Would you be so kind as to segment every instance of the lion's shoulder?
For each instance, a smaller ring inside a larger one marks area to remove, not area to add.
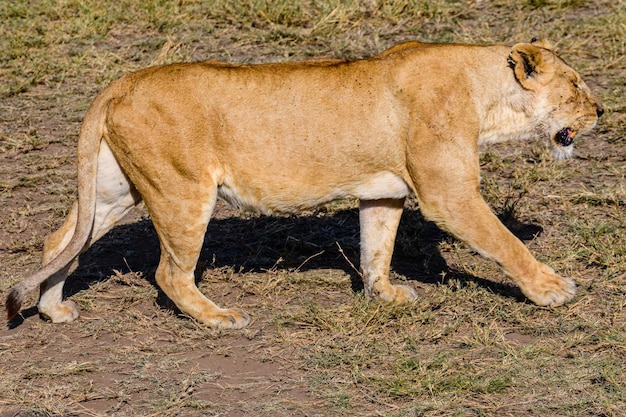
[[[402,43],[393,46],[385,50],[376,56],[379,58],[387,57],[391,55],[396,54],[410,50],[432,47],[436,45],[436,44],[420,42],[418,41],[410,41]]]

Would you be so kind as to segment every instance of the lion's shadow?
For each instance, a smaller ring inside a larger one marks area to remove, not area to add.
[[[305,271],[322,268],[332,268],[344,270],[351,278],[353,291],[360,291],[363,287],[357,271],[359,255],[359,222],[357,209],[324,212],[303,216],[277,217],[262,216],[256,217],[234,217],[210,220],[197,270],[198,278],[206,268],[231,267],[240,272],[265,271],[272,269]],[[158,238],[150,220],[144,219],[134,223],[117,226],[80,257],[80,265],[68,280],[65,289],[65,296],[70,296],[89,287],[95,282],[108,279],[113,270],[143,272],[146,279],[156,286],[154,277],[160,254]],[[398,232],[391,269],[409,279],[426,283],[445,282],[453,279],[465,283],[473,282],[503,296],[525,299],[518,288],[512,285],[493,282],[449,267],[439,251],[439,242],[452,238],[431,222],[426,221],[416,209],[405,209]],[[508,213],[502,219],[510,230],[522,240],[532,239],[543,231],[539,225],[521,223]],[[159,303],[168,308],[172,307],[161,294]]]

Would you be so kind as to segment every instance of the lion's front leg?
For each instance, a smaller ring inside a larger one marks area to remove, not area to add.
[[[448,200],[445,206],[436,208],[420,202],[422,211],[425,217],[435,220],[440,226],[468,244],[481,255],[498,263],[503,270],[520,288],[526,297],[535,303],[542,306],[559,306],[569,301],[575,296],[576,288],[574,281],[556,274],[552,268],[537,261],[522,242],[515,237],[499,220],[492,212],[477,191],[460,194],[447,194]]]
[[[539,305],[546,306],[559,306],[573,299],[576,293],[576,284],[572,279],[558,275],[552,268],[542,263],[538,263],[538,270],[535,276],[539,278],[524,283],[524,285],[520,284],[522,291],[530,300]]]
[[[558,275],[549,267],[537,261],[522,242],[513,235],[499,220],[484,201],[479,191],[478,160],[477,153],[470,159],[461,153],[442,152],[439,156],[431,158],[429,164],[411,173],[416,185],[420,209],[424,216],[466,243],[483,256],[498,263],[503,270],[521,289],[525,296],[538,305],[547,306],[559,306],[569,301],[575,296],[576,288],[573,280]]]
[[[366,295],[390,302],[404,303],[412,300],[417,296],[413,288],[403,285],[392,285],[389,280],[389,271],[397,229],[403,209],[404,199],[382,199],[380,200],[361,200],[360,206],[361,260],[361,269]]]

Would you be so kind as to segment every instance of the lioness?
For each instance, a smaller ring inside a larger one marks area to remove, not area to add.
[[[499,222],[479,193],[479,145],[508,139],[547,138],[557,158],[570,157],[574,134],[592,129],[604,110],[579,75],[552,51],[547,42],[537,41],[508,46],[444,45],[408,42],[368,59],[352,61],[327,60],[259,65],[234,65],[213,61],[153,67],[123,76],[98,95],[85,116],[78,143],[78,198],[60,229],[45,240],[42,269],[13,287],[5,303],[9,320],[19,311],[25,295],[40,285],[39,313],[54,322],[69,322],[80,315],[73,301],[62,299],[62,289],[73,261],[137,204],[144,201],[160,239],[161,257],[156,274],[157,283],[182,311],[208,326],[239,329],[249,324],[249,316],[241,310],[220,308],[201,293],[194,283],[194,271],[209,220],[218,197],[237,207],[268,213],[293,213],[349,196],[360,200],[361,266],[366,294],[388,302],[409,302],[417,296],[412,287],[390,284],[389,271],[396,232],[406,196],[415,194],[422,214],[499,265],[529,299],[542,306],[559,306],[575,297],[575,283],[535,260],[525,246]]]

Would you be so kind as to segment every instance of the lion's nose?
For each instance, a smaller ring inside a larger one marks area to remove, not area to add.
[[[599,106],[596,110],[596,115],[597,113],[598,118],[602,116],[604,114],[604,110],[603,107]]]

